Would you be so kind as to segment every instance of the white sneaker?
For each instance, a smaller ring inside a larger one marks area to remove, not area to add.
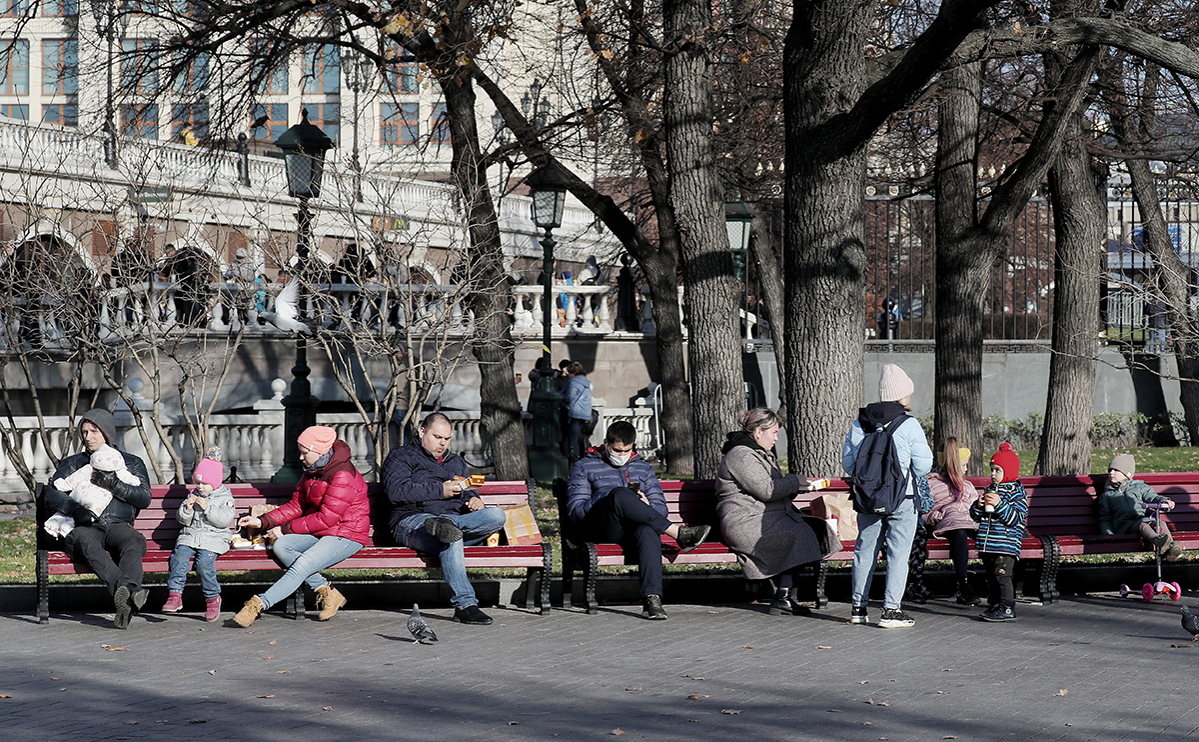
[[[882,613],[878,625],[882,628],[905,628],[914,626],[914,619],[899,609],[887,609],[885,608]]]

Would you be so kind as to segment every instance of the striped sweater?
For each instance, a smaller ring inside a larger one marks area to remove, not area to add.
[[[1018,556],[1026,529],[1027,507],[1027,495],[1019,480],[998,484],[1000,500],[993,513],[985,513],[981,493],[979,499],[970,507],[970,516],[980,523],[975,541],[978,552]]]

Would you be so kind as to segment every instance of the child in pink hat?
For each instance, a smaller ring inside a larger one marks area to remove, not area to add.
[[[206,601],[205,620],[211,622],[219,619],[221,603],[221,589],[216,575],[215,562],[218,556],[228,550],[233,533],[230,528],[236,517],[234,500],[229,488],[223,484],[224,474],[221,449],[213,447],[207,451],[203,460],[197,464],[193,474],[195,489],[182,503],[177,512],[177,518],[183,527],[169,562],[168,598],[162,610],[167,613],[179,612],[182,607],[182,593],[193,561]]]

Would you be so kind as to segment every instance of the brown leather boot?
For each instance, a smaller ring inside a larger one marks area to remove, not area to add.
[[[234,622],[243,628],[247,628],[252,625],[259,615],[266,607],[262,600],[258,596],[253,596],[233,618]]]
[[[325,621],[333,617],[338,611],[342,607],[347,603],[346,598],[335,588],[330,585],[326,585],[316,590],[316,594],[321,610],[318,616],[318,620]]]

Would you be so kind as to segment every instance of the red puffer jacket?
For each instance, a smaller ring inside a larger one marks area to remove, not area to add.
[[[351,451],[345,442],[338,440],[334,442],[330,460],[324,467],[304,474],[298,484],[296,492],[288,503],[261,516],[263,531],[280,525],[283,533],[311,534],[318,537],[337,536],[367,545],[370,525],[368,493],[366,483],[351,462]]]

